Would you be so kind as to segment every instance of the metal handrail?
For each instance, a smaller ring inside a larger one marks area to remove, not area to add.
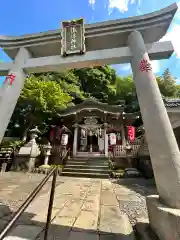
[[[12,218],[7,224],[3,230],[0,234],[0,240],[2,240],[9,232],[12,228],[15,223],[19,218],[25,210],[34,199],[36,196],[44,186],[51,176],[53,175],[53,177],[51,189],[49,205],[48,209],[46,225],[45,230],[44,240],[47,240],[48,236],[48,232],[50,224],[52,212],[53,203],[55,190],[56,181],[57,175],[58,167],[54,167],[46,176],[34,190],[28,197],[26,200],[15,213]]]
[[[19,218],[25,210],[44,186],[51,176],[53,175],[53,178],[52,183],[50,196],[48,210],[46,224],[45,229],[44,240],[47,240],[48,238],[48,232],[50,225],[52,213],[53,204],[55,191],[57,175],[58,175],[58,166],[56,166],[52,168],[52,169],[34,190],[28,197],[26,200],[19,208],[14,214],[11,220],[9,221],[0,234],[0,240],[4,240],[3,239],[9,232],[12,228],[15,223]],[[70,150],[70,148],[69,148],[66,154],[63,158],[62,161],[64,160]]]

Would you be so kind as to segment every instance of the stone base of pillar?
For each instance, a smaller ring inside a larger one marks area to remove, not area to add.
[[[149,218],[150,225],[159,238],[161,240],[168,240],[172,239],[175,240],[179,240],[180,238],[180,209],[171,208],[161,203],[158,195],[150,195],[152,196],[148,196],[146,200]]]

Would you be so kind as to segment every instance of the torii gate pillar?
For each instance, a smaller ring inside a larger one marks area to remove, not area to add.
[[[14,61],[9,70],[9,74],[13,73],[15,78],[12,84],[11,86],[8,81],[4,84],[0,90],[0,143],[2,142],[5,132],[10,120],[17,102],[24,84],[24,82],[26,75],[22,68],[23,62],[29,58],[30,58],[30,54],[26,48],[22,47],[23,48],[20,48],[16,56]]]
[[[138,98],[139,102],[149,148],[157,189],[160,196],[149,196],[147,199],[147,205],[151,225],[158,235],[160,239],[164,240],[175,239],[179,239],[180,229],[180,225],[172,224],[172,220],[179,222],[180,218],[180,210],[172,211],[172,209],[180,209],[180,153],[174,134],[166,109],[163,101],[160,92],[156,79],[152,71],[148,54],[141,32],[135,31],[129,35],[128,40],[132,55],[131,64]]]

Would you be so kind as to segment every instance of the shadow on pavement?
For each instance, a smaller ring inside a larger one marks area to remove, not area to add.
[[[72,227],[76,220],[75,218],[73,222],[68,216],[67,219],[66,224],[56,223],[57,221],[61,222],[61,217],[55,216],[57,217],[53,219],[50,227],[48,236],[48,240],[105,240],[134,240],[134,234],[133,232],[129,235],[120,234],[116,233],[103,232],[96,230],[78,228]],[[31,220],[37,215],[32,213],[24,212],[19,219],[15,224],[8,234],[3,240],[11,240],[19,238],[20,239],[39,240],[43,240],[44,238],[45,221],[41,222]],[[13,214],[8,206],[4,205],[5,204],[0,203],[0,233],[5,226],[11,219]]]
[[[156,188],[155,181],[151,179],[137,178],[125,178],[123,179],[114,179],[111,181],[115,184],[116,184],[127,187],[128,188],[137,193],[141,194],[143,196],[152,195],[157,194],[157,190]]]

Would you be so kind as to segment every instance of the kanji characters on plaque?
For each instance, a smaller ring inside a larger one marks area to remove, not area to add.
[[[142,61],[141,59],[140,66],[140,71],[143,72],[147,72],[152,71],[152,69],[151,65],[147,60],[143,59]]]
[[[64,21],[62,22],[61,37],[61,52],[62,56],[66,57],[67,56],[70,54],[81,54],[85,53],[85,34],[84,21],[82,18],[80,19],[69,21]]]
[[[9,74],[5,79],[3,83],[4,84],[8,83],[8,84],[12,86],[13,83],[15,79],[16,75],[14,74]]]

